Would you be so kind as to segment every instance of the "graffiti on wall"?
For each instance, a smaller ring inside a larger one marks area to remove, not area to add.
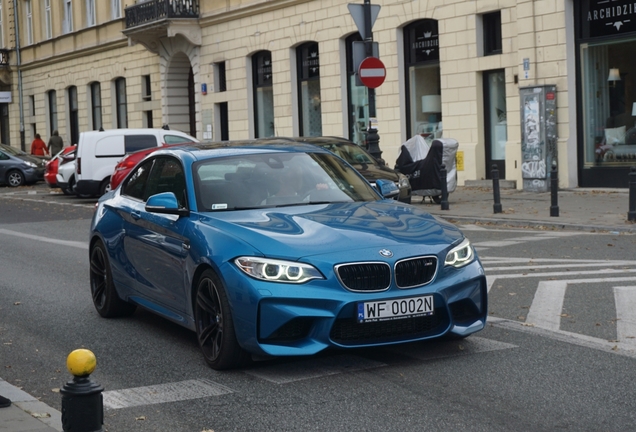
[[[545,148],[544,144],[541,140],[542,133],[541,128],[540,106],[539,95],[535,94],[526,96],[523,106],[523,135],[525,139],[522,142],[522,178],[546,178],[546,168],[544,154]]]

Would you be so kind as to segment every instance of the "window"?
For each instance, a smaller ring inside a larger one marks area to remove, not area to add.
[[[501,19],[501,14],[500,10],[495,12],[489,13],[482,15],[483,33],[483,51],[485,56],[489,55],[500,54],[502,53],[502,42]]]
[[[358,32],[346,38],[347,79],[348,117],[349,139],[359,145],[366,147],[366,141],[367,129],[369,122],[368,88],[360,83],[354,63],[353,46],[354,43],[362,43],[362,38]]]
[[[142,85],[142,99],[145,101],[151,100],[152,95],[151,86],[151,76],[149,75],[144,75],[143,74],[141,83]]]
[[[407,99],[407,131],[409,138],[419,133],[430,142],[432,139],[441,137],[442,132],[441,105],[441,82],[440,77],[438,24],[436,20],[424,19],[411,24],[404,29],[405,69],[406,75],[405,79]]]
[[[32,5],[31,0],[25,0],[25,6],[26,26],[26,30],[27,44],[29,45],[33,44],[33,26]]]
[[[154,160],[148,160],[135,169],[122,188],[122,195],[141,200],[143,199],[145,188]]]
[[[121,18],[121,0],[111,0],[111,13],[112,19],[116,19]]]
[[[44,10],[45,20],[44,18],[45,26],[45,35],[46,39],[51,39],[52,37],[52,31],[51,8],[51,0],[44,0],[44,4],[45,12]]]
[[[300,136],[322,136],[322,131],[321,108],[319,51],[318,43],[314,42],[310,42],[299,46],[296,50],[298,93],[300,112]]]
[[[2,2],[0,2],[0,48],[4,48],[4,44],[3,25],[3,17]]]
[[[126,82],[125,78],[117,78],[115,81],[115,100],[116,122],[116,128],[127,128],[127,113],[126,90]]]
[[[185,184],[185,180],[183,168],[177,160],[169,157],[158,157],[158,158],[147,160],[134,170],[122,188],[122,195],[145,202],[151,196],[159,193],[168,192],[174,193],[181,207],[186,207]]]
[[[274,119],[273,91],[272,76],[271,51],[262,51],[255,54],[252,58],[252,73],[254,96],[255,138],[275,136]]]
[[[53,131],[58,130],[57,117],[57,111],[56,90],[51,90],[47,92],[48,107],[49,113],[49,134],[53,134]]]
[[[31,116],[35,116],[36,111],[35,110],[35,96],[31,95],[29,95],[29,99],[30,111],[29,111]]]
[[[163,140],[164,144],[171,144],[188,143],[193,142],[191,139],[184,137],[176,135],[164,135]]]
[[[214,69],[215,87],[215,92],[226,92],[226,66],[225,62],[218,62],[220,63],[215,63],[213,69]]]
[[[124,135],[125,151],[127,153],[132,153],[141,150],[158,146],[157,139],[154,135]]]
[[[95,25],[96,23],[95,12],[95,0],[86,0],[86,17],[87,27],[90,27]]]
[[[78,143],[79,139],[79,116],[78,109],[77,90],[77,86],[70,86],[67,93],[69,112],[69,126],[71,142],[71,145]]]
[[[101,95],[101,87],[99,82],[94,82],[90,84],[90,99],[91,112],[92,124],[93,130],[98,130],[102,128],[102,118]]]
[[[68,33],[73,31],[73,27],[72,4],[72,0],[63,0],[64,2],[64,14],[63,29],[64,33]]]

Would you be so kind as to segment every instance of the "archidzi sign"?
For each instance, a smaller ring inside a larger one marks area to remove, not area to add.
[[[581,38],[587,38],[605,36],[619,35],[636,31],[636,2],[628,0],[589,0],[581,2],[579,19],[581,26]]]

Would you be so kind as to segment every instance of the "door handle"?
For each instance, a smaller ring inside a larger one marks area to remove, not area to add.
[[[139,220],[141,217],[141,213],[138,211],[134,211],[131,213],[131,217],[136,220]]]

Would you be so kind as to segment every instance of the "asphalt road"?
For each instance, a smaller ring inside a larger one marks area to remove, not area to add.
[[[192,332],[140,310],[127,319],[101,319],[93,308],[88,285],[88,230],[94,201],[56,195],[19,193],[0,186],[0,377],[59,410],[62,403],[57,389],[72,377],[65,368],[66,355],[76,348],[88,348],[96,354],[98,365],[91,377],[105,388],[105,431],[208,431],[385,430],[544,431],[624,431],[636,429],[636,299],[636,236],[567,232],[519,230],[464,226],[465,233],[477,247],[490,281],[490,318],[487,329],[462,341],[420,343],[376,349],[328,352],[314,357],[278,359],[258,362],[242,370],[216,373],[205,365]]]

